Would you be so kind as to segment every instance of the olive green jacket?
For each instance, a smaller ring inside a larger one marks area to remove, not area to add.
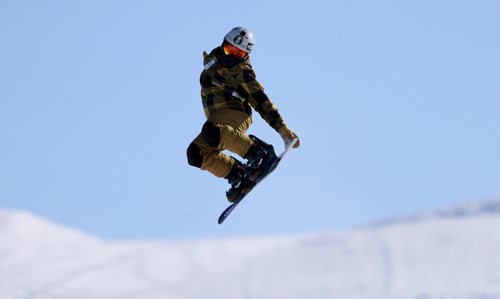
[[[225,55],[222,51],[221,47],[217,47],[209,54],[203,52],[204,60],[204,69],[201,74],[200,78],[202,102],[205,114],[208,118],[216,111],[225,109],[229,109],[241,111],[251,115],[252,113],[252,108],[259,113],[264,120],[273,128],[278,131],[286,125],[274,104],[265,93],[263,87],[256,79],[255,73],[251,65],[249,56],[240,61],[227,61]]]

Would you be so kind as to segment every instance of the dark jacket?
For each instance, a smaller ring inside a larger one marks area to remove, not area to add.
[[[252,108],[259,113],[264,120],[273,128],[277,131],[286,125],[284,122],[273,102],[268,97],[265,93],[262,85],[256,80],[256,76],[248,56],[242,60],[237,61],[235,60],[231,61],[230,57],[225,55],[221,47],[216,47],[210,54],[204,53],[204,69],[200,75],[201,94],[204,111],[207,118],[216,111],[224,109],[229,109],[241,111],[251,115],[252,113]]]

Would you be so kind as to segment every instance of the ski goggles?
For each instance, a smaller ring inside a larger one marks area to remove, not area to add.
[[[247,55],[246,51],[242,50],[231,44],[227,42],[224,42],[223,47],[224,53],[227,55],[232,55],[238,59],[242,59],[243,58]]]

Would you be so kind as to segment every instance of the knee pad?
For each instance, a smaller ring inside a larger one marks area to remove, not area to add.
[[[203,158],[201,154],[200,153],[200,149],[195,143],[191,143],[188,148],[187,150],[187,154],[188,164],[195,167],[200,168],[201,168],[202,162],[203,162]]]
[[[203,125],[202,129],[201,134],[205,140],[208,144],[209,145],[215,148],[219,147],[221,136],[220,129],[212,123],[211,122],[207,122]]]

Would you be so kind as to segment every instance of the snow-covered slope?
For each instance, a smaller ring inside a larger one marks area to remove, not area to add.
[[[449,217],[449,213],[434,213],[404,221],[341,232],[235,239],[182,242],[106,242],[73,230],[56,225],[24,212],[0,211],[0,299],[35,298],[99,298],[108,299],[147,298],[279,298],[404,299],[500,299],[500,212],[481,203],[468,210],[475,213],[458,213],[459,217]],[[465,211],[464,207],[454,208]]]
[[[392,224],[404,222],[420,221],[428,219],[439,218],[462,218],[488,215],[490,214],[495,215],[500,215],[500,199],[487,199],[483,200],[479,200],[464,202],[455,206],[447,207],[440,209],[415,215],[406,216],[383,220],[377,223],[379,225]]]

